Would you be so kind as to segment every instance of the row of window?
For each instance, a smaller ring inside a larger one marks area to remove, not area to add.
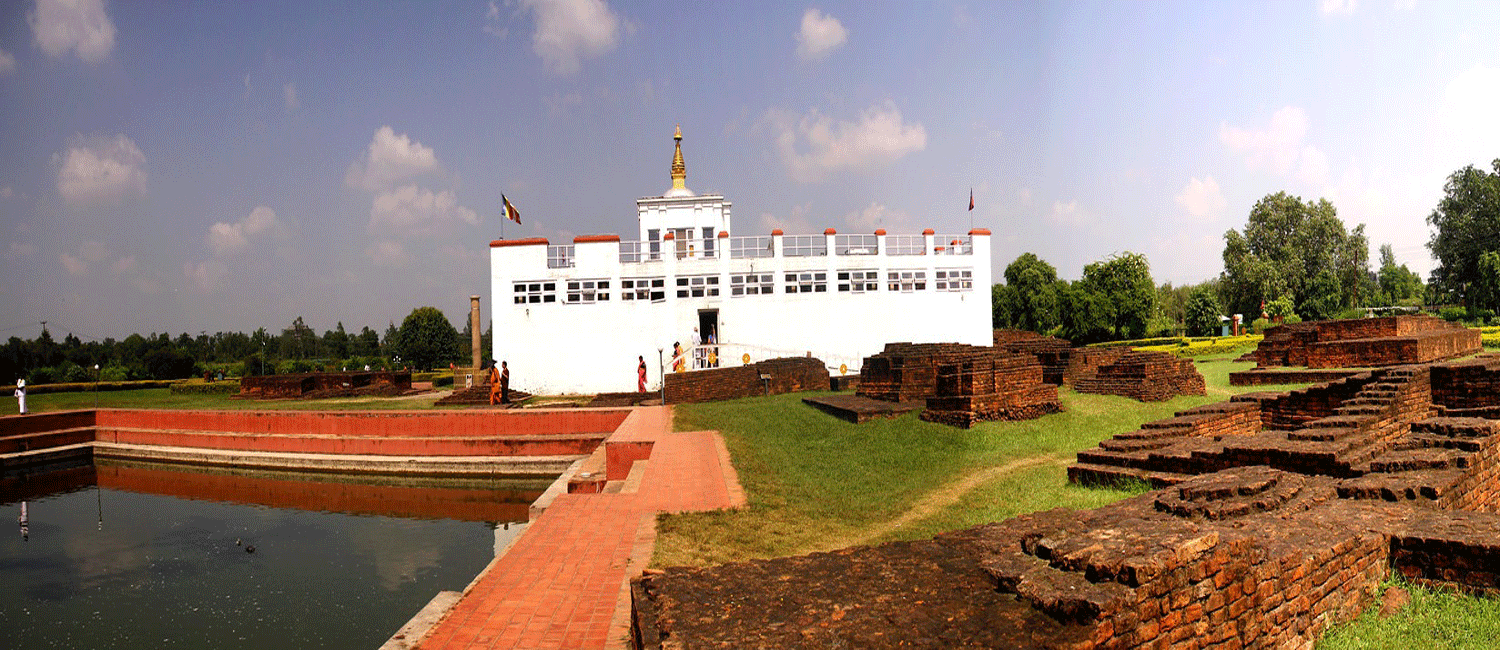
[[[590,304],[609,300],[611,293],[609,279],[579,279],[565,281],[564,303],[569,304]],[[659,278],[625,278],[620,281],[620,300],[663,302],[666,294],[666,279]],[[835,291],[842,293],[863,293],[878,292],[881,283],[880,272],[876,270],[848,270],[836,272]],[[680,298],[716,297],[720,295],[720,279],[718,275],[695,275],[675,277],[675,297]],[[825,293],[829,291],[828,273],[824,271],[784,272],[783,294]],[[775,273],[730,274],[730,295],[736,297],[774,294]],[[526,281],[513,283],[514,304],[536,304],[557,302],[557,281]],[[926,270],[893,270],[886,272],[887,291],[905,293],[928,290],[928,279]],[[939,291],[972,291],[972,269],[944,269],[934,271],[933,289]]]

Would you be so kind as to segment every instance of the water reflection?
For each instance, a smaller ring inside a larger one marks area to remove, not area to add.
[[[0,542],[0,625],[8,643],[29,647],[375,648],[440,590],[461,590],[492,558],[501,539],[522,527],[528,505],[546,486],[539,481],[395,481],[346,476],[178,470],[168,466],[101,462],[97,467],[76,467],[53,473],[0,478],[0,510],[15,518],[27,534],[6,534]]]

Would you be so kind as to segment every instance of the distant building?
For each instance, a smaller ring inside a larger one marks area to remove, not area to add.
[[[578,236],[570,244],[554,245],[542,238],[491,241],[492,302],[494,359],[508,361],[518,387],[535,393],[625,392],[635,389],[638,357],[645,356],[652,384],[659,382],[660,364],[670,369],[674,341],[689,349],[696,327],[706,346],[712,335],[716,345],[686,359],[690,371],[712,352],[719,366],[811,353],[838,371],[858,372],[861,359],[896,341],[991,344],[990,231],[978,228],[966,234],[888,234],[882,229],[869,234],[840,234],[830,227],[823,234],[731,236],[731,203],[721,195],[697,195],[687,189],[679,128],[671,170],[672,187],[661,196],[638,198],[639,240],[623,242],[618,235]]]

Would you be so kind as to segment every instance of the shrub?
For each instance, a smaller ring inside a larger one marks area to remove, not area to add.
[[[1488,323],[1494,317],[1495,313],[1493,310],[1481,308],[1469,307],[1467,315],[1468,319],[1478,324],[1482,325]]]
[[[241,383],[232,380],[205,382],[199,378],[185,381],[173,383],[170,388],[171,394],[231,394],[239,392]]]
[[[1251,332],[1254,334],[1263,334],[1266,329],[1272,325],[1269,320],[1265,318],[1257,318],[1251,322]]]
[[[124,366],[116,364],[112,364],[101,368],[99,380],[106,382],[123,382],[128,380],[130,375],[129,369]]]
[[[1468,310],[1460,306],[1451,306],[1440,309],[1438,314],[1440,318],[1450,322],[1457,322],[1463,320],[1468,314]]]
[[[1336,314],[1334,318],[1341,319],[1356,319],[1366,317],[1367,313],[1365,309],[1357,307],[1352,307],[1343,310]]]
[[[56,369],[52,367],[40,367],[31,371],[28,378],[28,384],[45,384],[58,383]]]

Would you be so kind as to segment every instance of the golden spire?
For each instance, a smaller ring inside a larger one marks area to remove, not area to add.
[[[677,125],[674,135],[675,145],[675,151],[671,168],[672,189],[686,191],[685,180],[686,176],[685,165],[681,149],[681,145],[682,135],[680,125]]]

